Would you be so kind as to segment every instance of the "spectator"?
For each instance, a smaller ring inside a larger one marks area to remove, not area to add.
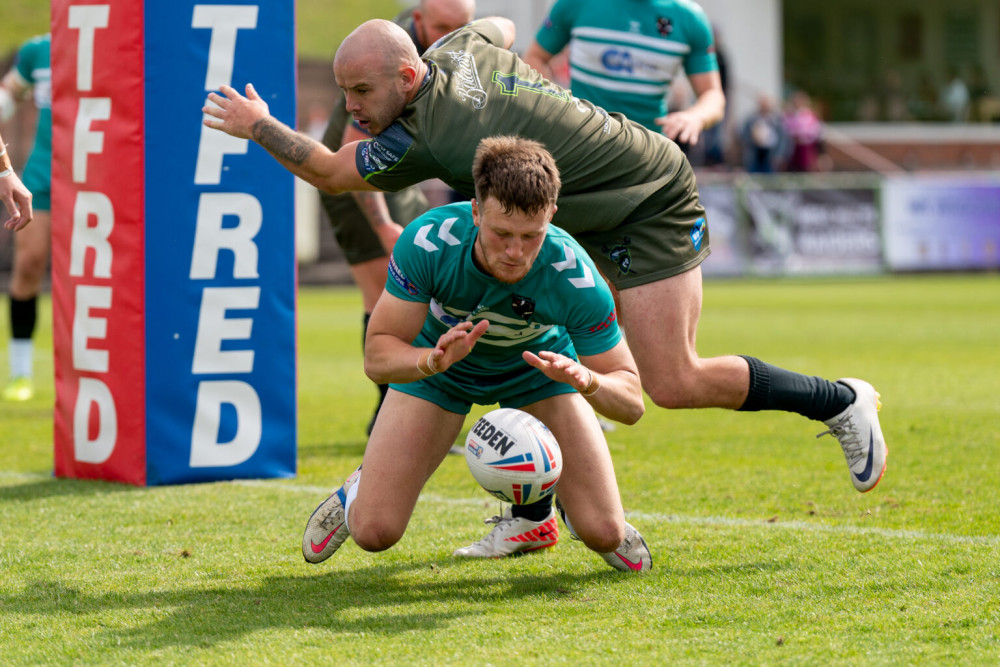
[[[752,173],[772,173],[780,169],[788,150],[788,135],[786,131],[783,117],[770,96],[763,94],[758,97],[758,108],[745,120],[741,133],[745,169]]]
[[[787,165],[787,170],[793,172],[814,172],[820,170],[819,159],[822,152],[822,140],[823,128],[822,123],[814,111],[810,97],[804,91],[796,91],[792,95],[789,105],[789,109],[785,117],[785,126],[791,142],[791,152]]]
[[[941,102],[946,119],[953,122],[967,122],[969,118],[970,95],[968,87],[955,67],[951,66],[948,70],[949,74],[948,81],[945,85],[940,96]]]

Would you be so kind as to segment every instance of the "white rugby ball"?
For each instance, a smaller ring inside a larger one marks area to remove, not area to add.
[[[534,503],[552,494],[561,474],[562,466],[561,450],[551,431],[539,420],[525,412],[509,408],[500,408],[482,416],[471,429],[466,441],[465,458],[472,475],[486,491],[505,502],[521,505]]]

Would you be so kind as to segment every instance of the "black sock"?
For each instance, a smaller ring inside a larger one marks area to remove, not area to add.
[[[23,300],[12,297],[9,297],[9,305],[10,321],[12,338],[19,339],[28,339],[32,338],[35,328],[37,319],[37,296],[33,296]]]
[[[777,410],[797,413],[814,420],[824,421],[842,412],[855,400],[854,391],[845,384],[833,382],[814,376],[808,376],[778,368],[753,357],[743,356],[750,368],[750,386],[747,399],[739,411]]]
[[[388,391],[388,384],[377,384],[379,395],[379,399],[373,415],[366,429],[369,436],[373,429],[376,418]],[[370,313],[365,313],[363,319],[362,346],[362,350],[364,353],[367,330],[371,315]]]
[[[512,517],[525,518],[531,521],[538,522],[544,521],[550,514],[554,498],[550,495],[532,504],[522,505],[512,505]]]

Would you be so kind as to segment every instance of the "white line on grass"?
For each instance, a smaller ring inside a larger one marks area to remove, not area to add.
[[[942,533],[929,533],[925,531],[842,525],[831,525],[798,521],[769,521],[765,519],[748,519],[713,516],[689,516],[633,511],[627,513],[628,518],[646,522],[741,528],[751,527],[756,528],[837,534],[866,535],[895,539],[995,546],[1000,545],[1000,536],[961,535]],[[279,480],[234,480],[226,483],[241,486],[267,488],[317,496],[331,493],[334,487],[293,484]],[[460,499],[443,497],[434,494],[422,493],[420,497],[421,502],[448,505],[484,506],[484,500],[470,498]],[[53,479],[51,474],[0,471],[0,478],[29,480],[36,479]]]
[[[1000,536],[972,536],[936,533],[922,531],[843,525],[830,525],[798,521],[769,521],[765,519],[747,519],[712,516],[688,516],[632,511],[627,513],[628,518],[645,522],[743,528],[747,527],[806,531],[835,534],[866,535],[895,539],[998,546],[1000,542]],[[421,502],[449,505],[483,506],[484,500],[468,498],[464,499],[448,498],[422,492],[420,498]],[[320,494],[330,494],[333,488],[288,484],[282,484],[281,488],[296,492],[306,492]],[[263,485],[276,486],[273,482],[265,480],[236,480],[234,484],[253,486]]]

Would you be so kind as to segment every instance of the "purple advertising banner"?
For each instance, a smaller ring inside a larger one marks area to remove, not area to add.
[[[893,178],[885,182],[883,189],[884,236],[886,257],[890,269],[895,271],[1000,269],[1000,177],[991,179],[971,177],[955,178]]]

